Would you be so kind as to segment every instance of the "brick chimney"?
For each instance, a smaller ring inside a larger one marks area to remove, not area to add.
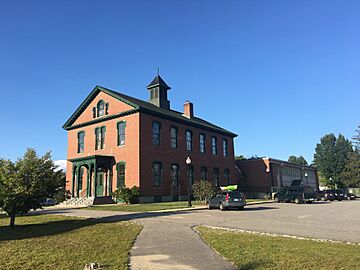
[[[186,100],[184,104],[184,111],[183,115],[186,117],[191,119],[194,116],[193,103],[192,103],[188,100]]]

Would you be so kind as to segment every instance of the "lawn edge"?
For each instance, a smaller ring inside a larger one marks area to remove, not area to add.
[[[129,270],[131,270],[131,255],[132,257],[131,253],[133,249],[134,245],[142,231],[144,227],[144,226],[140,221],[134,220],[136,221],[129,221],[136,224],[140,226],[141,228],[139,232],[134,239],[130,248],[128,251],[128,255],[127,268]]]
[[[207,246],[214,252],[222,258],[227,262],[234,266],[237,270],[238,268],[238,266],[234,262],[229,259],[225,257],[213,247],[204,239],[201,233],[197,228],[200,227],[206,227],[208,226],[200,225],[192,225],[191,228],[198,236],[205,245]]]
[[[355,242],[343,241],[328,239],[319,238],[315,238],[300,236],[283,234],[264,232],[250,230],[238,229],[214,226],[202,225],[197,225],[194,227],[204,227],[215,230],[219,230],[231,232],[236,233],[243,233],[256,235],[263,236],[267,236],[277,238],[275,237],[307,241],[319,242],[320,243],[339,244],[356,246],[360,246],[360,242]]]

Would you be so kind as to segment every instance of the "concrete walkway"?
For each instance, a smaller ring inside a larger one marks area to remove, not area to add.
[[[139,213],[122,212],[112,211],[101,211],[81,209],[59,209],[54,208],[41,211],[45,214],[53,214],[91,218],[101,218],[114,221],[119,220],[127,220],[138,221],[143,225],[143,229],[136,240],[130,254],[130,268],[133,270],[163,270],[167,269],[182,270],[201,270],[236,269],[236,267],[212,250],[209,246],[205,244],[197,233],[192,228],[195,224],[187,222],[178,222],[185,217],[189,215],[194,210],[188,211],[170,211]]]
[[[207,270],[230,269],[236,269],[233,265],[226,261],[205,244],[189,225],[175,222],[150,219],[143,222],[144,228],[138,237],[132,249],[130,258],[131,262],[131,269],[136,270],[141,270],[150,269],[155,270],[178,269],[190,270],[201,269]],[[172,218],[181,218],[174,216]]]

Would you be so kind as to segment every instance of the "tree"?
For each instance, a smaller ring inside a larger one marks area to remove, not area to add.
[[[340,179],[340,175],[344,170],[348,159],[349,153],[353,152],[352,143],[343,136],[340,133],[337,139],[333,133],[325,135],[321,138],[320,142],[316,147],[314,157],[314,163],[317,168],[326,179],[332,178],[335,182]]]
[[[240,156],[235,156],[235,160],[246,160],[247,158],[243,155],[238,155]]]
[[[347,163],[344,170],[340,175],[340,180],[345,184],[348,186],[355,186],[360,187],[360,153],[359,149],[357,149],[353,152],[349,153],[349,155]]]
[[[15,217],[19,214],[25,214],[31,210],[35,210],[41,208],[41,203],[47,198],[52,197],[63,187],[64,179],[64,173],[60,171],[55,171],[57,167],[52,160],[50,152],[47,152],[43,157],[38,157],[34,149],[27,149],[27,150],[22,159],[18,159],[15,163],[9,160],[0,159],[0,208],[8,214],[10,218],[10,227],[15,227]]]
[[[301,156],[297,157],[293,155],[292,155],[288,158],[288,162],[301,165],[308,165],[308,163],[304,157],[300,155]]]
[[[123,187],[118,189],[112,193],[112,196],[116,198],[117,202],[120,199],[124,201],[127,205],[129,203],[131,204],[136,203],[140,194],[139,188],[137,186],[133,186],[131,189],[127,187]]]
[[[192,189],[195,199],[200,201],[204,201],[210,198],[214,195],[214,188],[210,182],[205,180],[198,180],[193,184]]]

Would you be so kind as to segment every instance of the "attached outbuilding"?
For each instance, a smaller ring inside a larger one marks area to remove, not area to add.
[[[295,185],[311,186],[315,191],[319,191],[319,183],[317,170],[314,166],[301,165],[267,157],[263,158],[240,160],[236,160],[236,173],[239,187],[249,196],[253,197],[262,198],[267,194],[270,195],[280,187]]]

